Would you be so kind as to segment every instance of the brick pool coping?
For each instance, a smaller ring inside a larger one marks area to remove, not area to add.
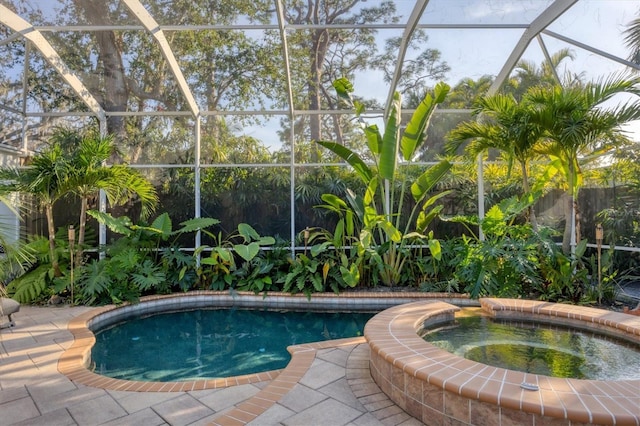
[[[488,423],[507,424],[535,425],[554,420],[554,424],[597,424],[640,425],[640,380],[603,381],[555,378],[492,367],[462,358],[434,346],[420,338],[417,333],[425,323],[436,323],[452,317],[459,308],[448,303],[437,301],[420,301],[390,308],[377,315],[366,324],[365,333],[371,352],[370,367],[372,376],[377,384],[393,401],[410,414],[428,424],[447,424],[458,421],[462,424],[478,424],[479,418]],[[495,317],[536,317],[559,324],[574,326],[581,324],[582,328],[593,328],[623,337],[640,343],[640,318],[629,315],[592,308],[527,300],[503,299],[480,299],[483,309]],[[534,383],[540,390],[533,391],[522,388],[521,383]]]
[[[314,294],[309,300],[306,296],[272,292],[266,295],[249,292],[236,292],[197,291],[181,294],[149,296],[141,298],[140,303],[117,306],[111,305],[97,308],[75,317],[69,322],[68,327],[74,338],[72,345],[58,359],[58,371],[74,382],[88,386],[109,390],[141,392],[182,392],[221,388],[270,380],[268,385],[255,395],[214,421],[213,424],[244,424],[254,419],[274,404],[294,387],[310,367],[318,350],[366,342],[363,337],[332,340],[291,346],[287,348],[293,357],[284,369],[219,379],[176,382],[144,382],[110,378],[93,372],[89,369],[91,349],[96,341],[91,329],[114,322],[132,315],[186,309],[221,307],[245,307],[279,309],[381,310],[392,306],[417,300],[432,299],[447,300],[463,306],[477,304],[463,295],[440,293],[406,292],[357,292],[338,295],[328,293]]]

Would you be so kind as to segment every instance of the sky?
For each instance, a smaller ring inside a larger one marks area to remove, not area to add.
[[[429,39],[426,47],[438,49],[451,69],[444,81],[453,86],[466,77],[476,79],[486,74],[495,76],[524,31],[524,28],[485,29],[440,29],[428,28]],[[580,0],[550,26],[549,30],[574,40],[607,52],[617,57],[626,58],[628,50],[623,41],[622,33],[626,24],[640,14],[640,2],[633,0]],[[420,22],[427,25],[468,24],[504,25],[515,24],[527,25],[541,13],[554,0],[430,0]],[[586,81],[624,69],[622,65],[544,33],[542,37],[550,54],[566,47],[570,48],[576,56],[574,60],[565,62],[566,69],[582,72]],[[366,97],[376,98],[383,105],[389,93],[389,86],[383,80],[382,73],[370,71],[358,73],[353,82],[357,93],[364,93]],[[275,141],[274,132],[279,129],[277,116],[266,126],[247,126],[245,132],[266,142]],[[521,58],[539,65],[545,58],[538,42],[534,40]],[[397,9],[403,20],[407,19],[415,4],[415,0],[396,0]],[[50,0],[27,0],[35,8],[49,8],[58,2]],[[401,30],[379,30],[381,38],[401,35]],[[640,122],[630,126],[636,140],[640,141]],[[370,0],[362,3],[360,7],[366,7],[376,3]],[[408,52],[407,58],[411,59],[412,52]],[[145,3],[158,0],[142,0]]]

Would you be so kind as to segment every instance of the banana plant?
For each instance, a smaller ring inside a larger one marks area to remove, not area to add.
[[[410,255],[412,243],[419,239],[427,242],[433,258],[440,259],[440,243],[431,233],[425,234],[430,223],[444,207],[435,203],[450,192],[446,191],[429,197],[430,192],[452,166],[446,159],[428,168],[413,181],[397,167],[400,154],[407,165],[412,163],[419,149],[426,139],[426,131],[437,105],[443,102],[450,88],[444,83],[437,84],[432,94],[426,95],[403,130],[401,126],[401,97],[398,92],[394,93],[383,132],[374,124],[367,124],[361,116],[365,111],[363,104],[352,98],[353,86],[347,78],[341,78],[332,83],[338,96],[352,108],[364,133],[372,164],[368,164],[356,153],[338,142],[328,141],[316,141],[322,146],[336,154],[351,166],[367,188],[360,197],[347,197],[346,209],[358,215],[361,226],[357,243],[359,257],[368,256],[379,272],[382,283],[391,287],[401,281],[403,266]],[[415,204],[406,218],[402,213],[407,190],[409,190]]]

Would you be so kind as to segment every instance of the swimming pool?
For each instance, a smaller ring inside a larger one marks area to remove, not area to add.
[[[251,374],[214,379],[201,379],[170,382],[162,381],[141,381],[111,378],[97,373],[91,359],[91,352],[95,342],[95,332],[132,318],[182,310],[215,309],[221,308],[317,311],[355,311],[378,312],[392,306],[417,300],[440,299],[463,306],[478,305],[465,296],[440,293],[407,292],[373,293],[361,292],[349,295],[328,293],[316,294],[309,298],[303,294],[271,293],[267,295],[248,292],[211,291],[196,291],[180,294],[145,296],[136,304],[112,305],[95,308],[73,318],[67,327],[73,336],[73,342],[58,359],[58,370],[75,383],[98,388],[117,391],[152,392],[176,392],[214,389],[275,380],[278,384],[275,394],[269,394],[269,398],[285,393],[313,362],[316,350],[363,342],[365,337],[358,337],[293,345],[287,349],[291,355],[291,360],[284,369],[265,371]]]
[[[200,309],[129,318],[125,321],[96,331],[96,342],[90,354],[95,372],[113,378],[143,381],[178,381],[235,376],[284,368],[291,358],[286,348],[291,345],[350,337],[361,336],[366,323],[374,314],[365,312],[313,312],[236,309]]]

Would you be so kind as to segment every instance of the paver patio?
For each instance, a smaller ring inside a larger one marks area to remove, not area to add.
[[[309,369],[291,389],[277,401],[259,409],[260,415],[243,419],[243,413],[247,413],[251,406],[247,401],[257,401],[255,397],[272,382],[267,381],[209,390],[182,392],[133,392],[106,390],[75,383],[59,372],[57,363],[60,356],[73,342],[72,334],[67,330],[68,321],[92,308],[85,307],[43,307],[23,306],[15,316],[16,327],[0,331],[0,426],[11,425],[202,425],[212,424],[289,425],[415,425],[420,423],[393,404],[372,381],[368,368],[368,347],[363,340],[317,351]]]

